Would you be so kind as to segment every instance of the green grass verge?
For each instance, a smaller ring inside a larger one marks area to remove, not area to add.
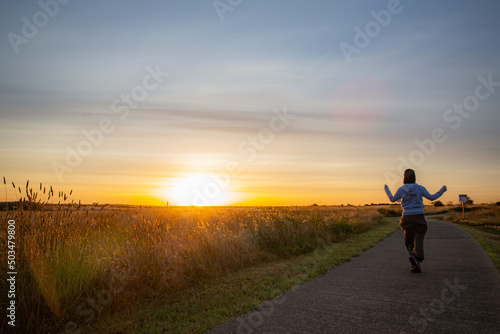
[[[468,232],[481,244],[488,254],[494,263],[497,269],[500,271],[500,229],[483,225],[478,225],[466,223],[454,223],[459,227]]]
[[[157,300],[144,302],[140,304],[125,308],[121,311],[110,314],[102,314],[96,321],[82,328],[82,333],[164,333],[202,333],[237,316],[249,311],[254,310],[265,301],[271,299],[296,286],[322,274],[326,273],[329,269],[347,261],[369,248],[398,229],[398,222],[393,218],[383,218],[376,226],[369,230],[349,238],[343,241],[320,248],[311,253],[244,269],[210,281],[196,287],[184,290],[176,296],[161,297]]]

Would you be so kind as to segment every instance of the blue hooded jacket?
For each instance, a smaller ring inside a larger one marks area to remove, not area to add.
[[[448,189],[444,186],[436,193],[432,195],[428,192],[426,188],[416,183],[409,183],[400,187],[393,196],[390,190],[386,184],[385,190],[391,202],[395,202],[401,199],[401,204],[403,208],[403,215],[409,215],[424,214],[424,210],[423,197],[427,198],[427,199],[432,201],[438,199]]]

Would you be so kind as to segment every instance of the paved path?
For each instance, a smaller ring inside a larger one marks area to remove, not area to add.
[[[356,258],[331,270],[326,274],[300,286],[265,304],[257,311],[245,314],[214,329],[210,334],[227,333],[420,333],[500,333],[500,275],[481,245],[468,233],[449,223],[428,220],[429,229],[425,241],[426,260],[423,264],[423,274],[412,274],[403,241],[403,233],[399,230]]]

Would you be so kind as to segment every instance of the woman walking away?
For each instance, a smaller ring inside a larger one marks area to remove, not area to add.
[[[404,173],[404,185],[399,188],[393,196],[388,186],[385,184],[385,190],[391,202],[400,201],[403,209],[403,214],[400,221],[400,226],[404,231],[404,242],[410,255],[409,260],[411,263],[411,272],[416,273],[421,273],[421,263],[424,259],[423,241],[427,230],[427,223],[424,216],[424,210],[423,197],[432,201],[438,199],[448,189],[445,185],[436,193],[432,195],[422,186],[416,183],[415,171],[411,169],[407,169]]]

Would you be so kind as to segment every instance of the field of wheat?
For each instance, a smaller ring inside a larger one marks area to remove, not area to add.
[[[334,207],[190,207],[147,208],[110,206],[87,206],[69,203],[69,194],[59,193],[62,203],[52,205],[40,198],[44,195],[42,189],[35,191],[27,185],[22,199],[23,204],[2,212],[2,228],[0,235],[3,245],[7,244],[7,220],[15,221],[16,267],[18,273],[16,282],[17,320],[30,331],[46,331],[76,322],[90,323],[98,313],[132,305],[138,300],[176,293],[187,287],[244,267],[309,252],[324,245],[344,239],[351,235],[367,230],[378,222],[380,216],[376,208]],[[7,259],[7,247],[1,247],[0,254],[1,259]],[[6,291],[6,280],[2,278],[2,291]]]

